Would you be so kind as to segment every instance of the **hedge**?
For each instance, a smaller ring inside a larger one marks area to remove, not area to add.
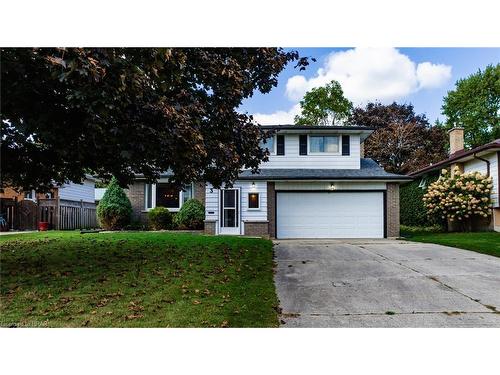
[[[427,191],[427,186],[438,179],[439,175],[435,174],[426,177],[426,188],[418,187],[422,180],[421,176],[415,180],[400,187],[400,219],[401,225],[412,226],[432,226],[437,224],[441,225],[442,223],[435,222],[436,220],[429,218],[423,200],[423,196]]]

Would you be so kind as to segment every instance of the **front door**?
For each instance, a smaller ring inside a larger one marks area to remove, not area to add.
[[[229,234],[236,235],[240,234],[240,220],[239,189],[235,188],[230,189],[220,189],[220,223],[219,234]]]

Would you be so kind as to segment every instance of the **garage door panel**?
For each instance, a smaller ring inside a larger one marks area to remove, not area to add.
[[[383,214],[384,216],[383,192],[338,192],[324,193],[316,192],[312,193],[296,192],[277,192],[277,238],[382,238],[384,234],[383,227],[384,223]]]

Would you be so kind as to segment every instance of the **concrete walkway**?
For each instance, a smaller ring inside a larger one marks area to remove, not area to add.
[[[274,242],[277,267],[275,281],[282,311],[281,319],[283,327],[500,327],[500,258],[438,245],[386,240],[278,240]]]
[[[5,232],[0,232],[0,235],[8,235],[19,234],[23,234],[34,233],[38,231],[7,231]]]

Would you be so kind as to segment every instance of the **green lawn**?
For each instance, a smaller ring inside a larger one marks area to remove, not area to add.
[[[0,326],[97,327],[272,327],[278,326],[277,307],[278,303],[273,280],[272,241],[239,237],[210,236],[161,232],[131,232],[88,234],[81,235],[77,232],[46,232],[40,233],[0,236],[1,289]]]
[[[439,244],[454,247],[476,251],[477,252],[500,257],[500,232],[470,232],[468,233],[414,233],[409,235],[408,239],[414,241]]]

